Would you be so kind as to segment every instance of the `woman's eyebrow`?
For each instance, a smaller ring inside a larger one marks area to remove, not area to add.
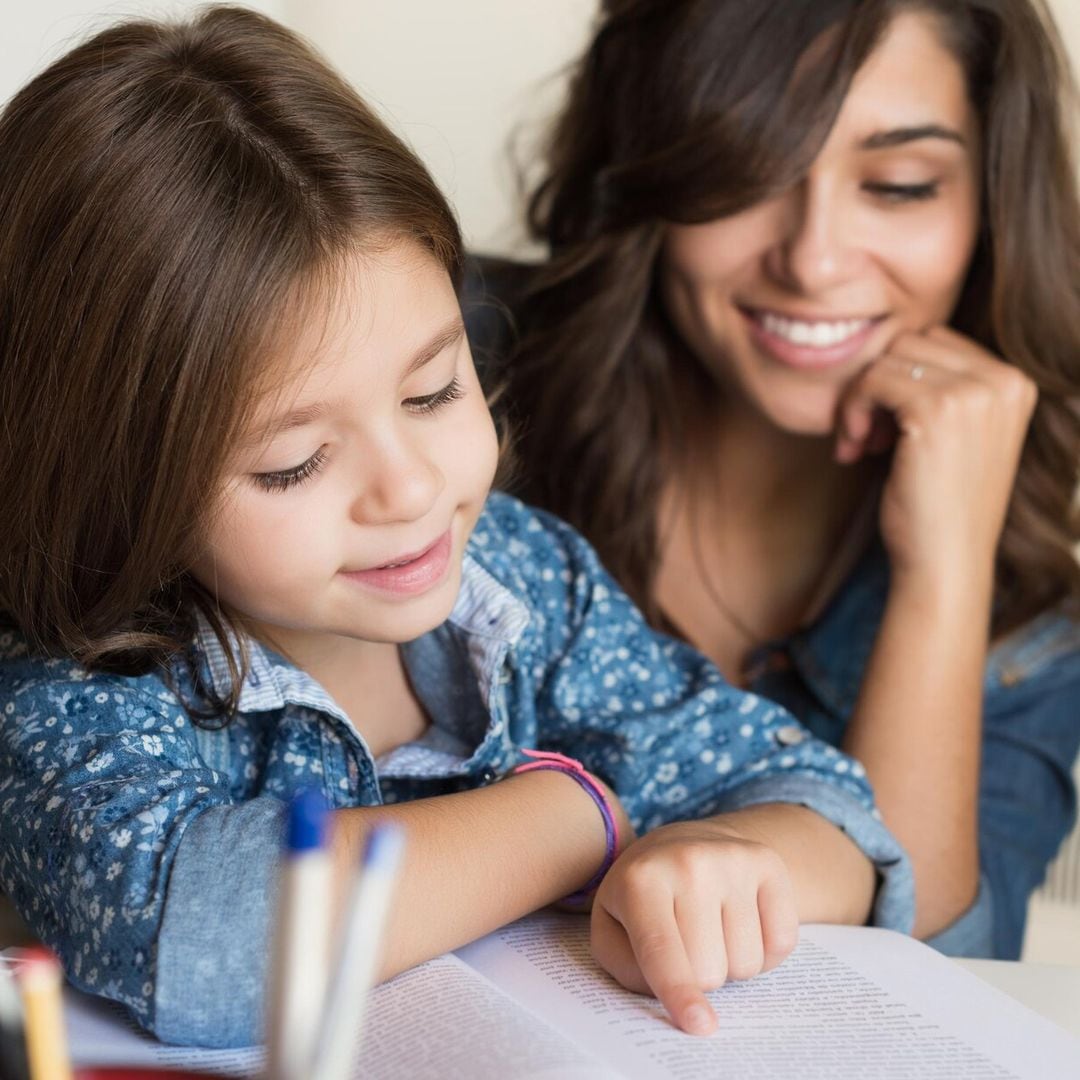
[[[950,128],[935,124],[905,127],[876,132],[859,142],[859,148],[863,150],[876,150],[890,148],[925,139],[940,139],[966,146],[966,141],[960,133]]]

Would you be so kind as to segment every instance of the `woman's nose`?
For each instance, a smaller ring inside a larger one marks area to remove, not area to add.
[[[789,289],[807,296],[819,295],[848,279],[857,270],[858,250],[853,241],[850,209],[845,208],[836,188],[830,184],[813,182],[808,178],[787,193],[778,206],[778,226],[777,241],[769,253],[769,268],[774,277]]]

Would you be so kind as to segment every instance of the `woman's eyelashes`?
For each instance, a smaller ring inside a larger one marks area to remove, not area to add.
[[[866,191],[890,203],[904,203],[925,201],[934,198],[938,193],[940,181],[935,180],[922,183],[912,184],[900,184],[884,182],[866,182],[863,186]]]
[[[304,462],[290,469],[250,474],[251,478],[260,489],[270,492],[284,491],[302,483],[320,472],[326,461],[326,447],[323,446]],[[415,414],[431,414],[463,397],[464,391],[456,376],[447,385],[432,394],[407,398],[401,403]]]

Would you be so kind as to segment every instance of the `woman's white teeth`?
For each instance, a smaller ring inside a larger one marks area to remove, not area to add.
[[[838,345],[865,329],[871,320],[866,319],[833,321],[816,321],[812,322],[792,319],[766,312],[758,316],[759,322],[766,332],[781,337],[797,346],[816,348],[826,348]]]

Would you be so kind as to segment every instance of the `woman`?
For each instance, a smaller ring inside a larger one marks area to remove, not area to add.
[[[716,0],[609,0],[549,144],[546,175],[530,202],[532,230],[552,248],[518,308],[520,340],[507,368],[509,399],[519,420],[523,493],[578,525],[653,621],[707,652],[733,681],[785,703],[817,733],[862,760],[887,822],[912,854],[917,890],[916,932],[948,952],[1017,957],[1028,898],[1071,824],[1076,799],[1069,773],[1080,739],[1080,573],[1072,551],[1079,531],[1073,503],[1080,452],[1080,214],[1060,95],[1069,80],[1059,41],[1039,0],[792,0],[779,6]]]

